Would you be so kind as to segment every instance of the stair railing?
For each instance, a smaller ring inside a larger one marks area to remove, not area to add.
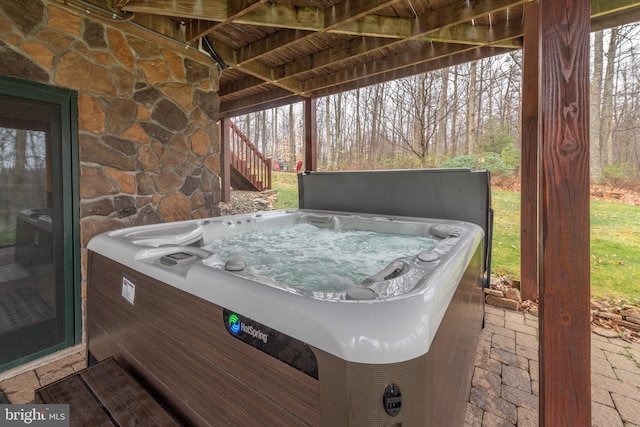
[[[272,162],[271,158],[267,158],[254,146],[246,135],[230,120],[225,120],[229,127],[230,151],[231,164],[248,180],[260,191],[271,188],[271,170]]]

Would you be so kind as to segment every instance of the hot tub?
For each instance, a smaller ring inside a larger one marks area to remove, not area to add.
[[[87,341],[90,361],[100,361],[113,356],[150,388],[185,424],[198,425],[450,426],[463,424],[477,336],[482,322],[482,279],[485,271],[484,230],[478,225],[463,221],[311,209],[299,209],[187,221],[122,229],[95,237],[89,244]],[[303,234],[290,235],[300,228]]]

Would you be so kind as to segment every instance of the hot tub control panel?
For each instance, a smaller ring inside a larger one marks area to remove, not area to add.
[[[389,416],[394,417],[398,415],[401,409],[402,403],[402,397],[400,389],[398,385],[393,383],[386,386],[383,396],[383,401],[384,407],[386,412]]]

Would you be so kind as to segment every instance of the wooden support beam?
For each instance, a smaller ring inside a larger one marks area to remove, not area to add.
[[[316,99],[305,99],[304,104],[304,143],[305,141],[304,154],[305,158],[304,167],[306,171],[317,171],[317,129],[316,106]]]
[[[538,300],[538,169],[538,67],[539,45],[539,2],[533,2],[526,5],[524,19],[523,75],[522,94],[522,128],[521,151],[521,257],[520,261],[521,291],[522,299]]]
[[[539,232],[540,250],[540,427],[591,426],[590,336],[589,175],[589,54],[590,0],[540,0],[540,103],[541,135],[540,228]]]
[[[228,124],[228,118],[222,118],[219,122],[219,134],[221,153],[221,179],[222,183],[221,194],[221,201],[225,203],[230,202],[230,194],[231,190],[230,181],[230,165],[231,161],[230,150],[230,128]]]

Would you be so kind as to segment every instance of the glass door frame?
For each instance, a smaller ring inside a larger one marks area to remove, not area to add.
[[[0,367],[0,371],[6,370],[82,342],[82,311],[79,210],[79,189],[78,126],[77,91],[55,87],[4,76],[0,76],[0,95],[7,95],[35,101],[40,101],[58,105],[60,109],[60,123],[54,125],[60,129],[60,159],[51,159],[60,162],[60,177],[62,188],[62,201],[63,241],[61,246],[63,253],[64,307],[64,338],[63,342],[5,364]]]

